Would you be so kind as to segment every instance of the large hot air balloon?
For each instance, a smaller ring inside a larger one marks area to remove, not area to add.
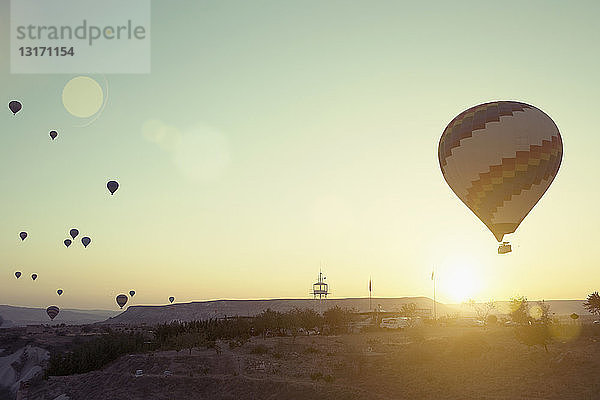
[[[22,273],[18,271],[16,273],[15,271],[15,275],[16,279],[19,279],[21,277]]]
[[[9,108],[11,112],[13,112],[14,115],[22,109],[22,104],[18,101],[14,100],[9,102]]]
[[[126,303],[127,303],[128,299],[128,298],[125,294],[121,294],[116,297],[116,300],[117,304],[120,306],[121,310]]]
[[[107,183],[107,187],[109,191],[113,196],[115,192],[116,192],[119,187],[119,183],[113,180],[112,180]]]
[[[438,150],[439,163],[445,180],[459,198],[488,228],[501,244],[498,253],[510,252],[509,242],[502,242],[504,235],[513,233],[550,186],[559,169],[563,152],[562,138],[556,125],[550,117],[534,106],[514,101],[500,101],[482,104],[468,109],[457,116],[448,124],[441,137]]]
[[[85,248],[87,248],[87,246],[91,243],[91,239],[90,238],[86,236],[81,239],[81,241]]]
[[[27,237],[28,236],[27,232],[22,231],[22,232],[19,233],[19,236],[23,242]]]
[[[64,242],[65,246],[68,248],[72,243],[73,242],[69,239],[65,239]]]
[[[57,131],[53,130],[49,132],[49,134],[52,140],[54,140],[58,135]]]
[[[130,290],[132,291],[129,291],[130,297],[133,297],[134,296],[136,292],[134,290]]]
[[[57,306],[51,306],[46,309],[47,313],[51,320],[52,320],[58,315],[60,310],[59,309]]]
[[[175,299],[172,295],[170,298],[169,296],[169,302],[172,303],[173,303]]]
[[[69,233],[73,240],[74,239],[79,235],[79,230],[74,228],[70,230]]]
[[[59,296],[63,294],[63,290],[62,289],[58,289],[57,292],[57,293]]]
[[[34,274],[31,275],[32,280],[35,281],[37,279],[38,275],[34,273]]]

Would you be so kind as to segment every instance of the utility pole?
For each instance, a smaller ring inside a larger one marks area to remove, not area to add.
[[[437,318],[436,307],[436,299],[435,280],[435,272],[433,268],[431,278],[433,282],[433,312],[434,322]]]

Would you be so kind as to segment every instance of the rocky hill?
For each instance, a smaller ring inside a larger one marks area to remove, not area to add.
[[[257,300],[221,300],[185,303],[180,303],[158,306],[142,306],[138,305],[129,307],[125,312],[107,320],[106,323],[117,324],[121,323],[128,324],[137,324],[144,323],[151,324],[167,322],[175,320],[187,321],[229,316],[254,316],[267,309],[283,312],[296,308],[311,308],[322,311],[335,306],[363,311],[369,311],[369,298],[345,298],[343,299],[329,299],[321,304],[312,299],[279,299]],[[432,300],[426,297],[403,297],[401,298],[373,298],[371,302],[374,309],[378,304],[383,311],[398,311],[403,304],[414,303],[421,309],[432,309]],[[457,311],[456,307],[445,305],[438,302],[438,314],[443,315],[453,313]]]
[[[70,325],[75,325],[88,324],[104,320],[118,313],[117,312],[108,310],[83,310],[67,309],[61,310],[57,317],[51,322],[44,308],[23,307],[6,305],[0,305],[0,315],[3,319],[2,328],[8,328],[18,326],[45,324],[60,324],[64,323]]]

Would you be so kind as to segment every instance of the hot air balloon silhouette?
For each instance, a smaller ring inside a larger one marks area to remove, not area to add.
[[[69,233],[73,240],[74,239],[79,235],[79,230],[74,228],[70,230]]]
[[[38,275],[34,273],[34,274],[31,275],[32,280],[35,281],[37,279]]]
[[[27,237],[28,236],[27,232],[22,231],[22,232],[19,233],[19,236],[23,242]]]
[[[86,236],[81,239],[81,241],[85,248],[87,248],[87,246],[91,243],[91,239],[90,238]]]
[[[562,138],[556,125],[550,117],[535,107],[524,103],[512,101],[496,101],[475,106],[459,114],[448,124],[441,137],[438,149],[439,164],[444,178],[450,187],[459,198],[488,228],[501,245],[497,251],[501,254],[512,251],[508,242],[502,242],[504,235],[513,233],[550,186],[557,173],[561,163],[563,152]]]
[[[9,108],[11,112],[13,112],[14,115],[22,109],[22,104],[18,101],[14,100],[9,102]]]
[[[53,130],[49,132],[49,134],[52,140],[54,140],[58,135],[58,133],[54,130]]]
[[[21,277],[22,273],[18,271],[16,272],[15,273],[15,277],[18,279]]]
[[[60,310],[59,309],[57,306],[51,306],[46,309],[47,313],[51,320],[52,320],[58,315]]]
[[[129,291],[130,297],[133,297],[134,296],[136,292],[134,290],[130,290],[132,291]]]
[[[64,245],[68,248],[72,243],[73,242],[69,239],[65,239],[64,241]]]
[[[128,298],[125,294],[121,294],[116,297],[116,301],[120,308],[122,309],[125,304],[127,303],[128,299]]]
[[[169,302],[172,303],[173,303],[175,299],[172,295],[170,298],[169,296]]]
[[[63,290],[62,289],[58,289],[57,292],[57,293],[59,296],[63,294]]]
[[[113,196],[115,192],[116,192],[119,187],[119,183],[113,180],[112,180],[107,183],[107,187],[109,191]]]

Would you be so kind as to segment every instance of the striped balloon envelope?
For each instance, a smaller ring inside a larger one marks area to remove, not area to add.
[[[562,138],[556,125],[550,117],[536,107],[524,103],[512,101],[500,101],[482,104],[468,109],[457,116],[448,124],[441,137],[438,149],[439,164],[445,180],[459,198],[488,228],[500,243],[505,235],[513,233],[550,186],[556,175],[561,163],[563,152]]]
[[[49,306],[46,311],[51,320],[53,320],[59,313],[59,308],[56,306]]]

